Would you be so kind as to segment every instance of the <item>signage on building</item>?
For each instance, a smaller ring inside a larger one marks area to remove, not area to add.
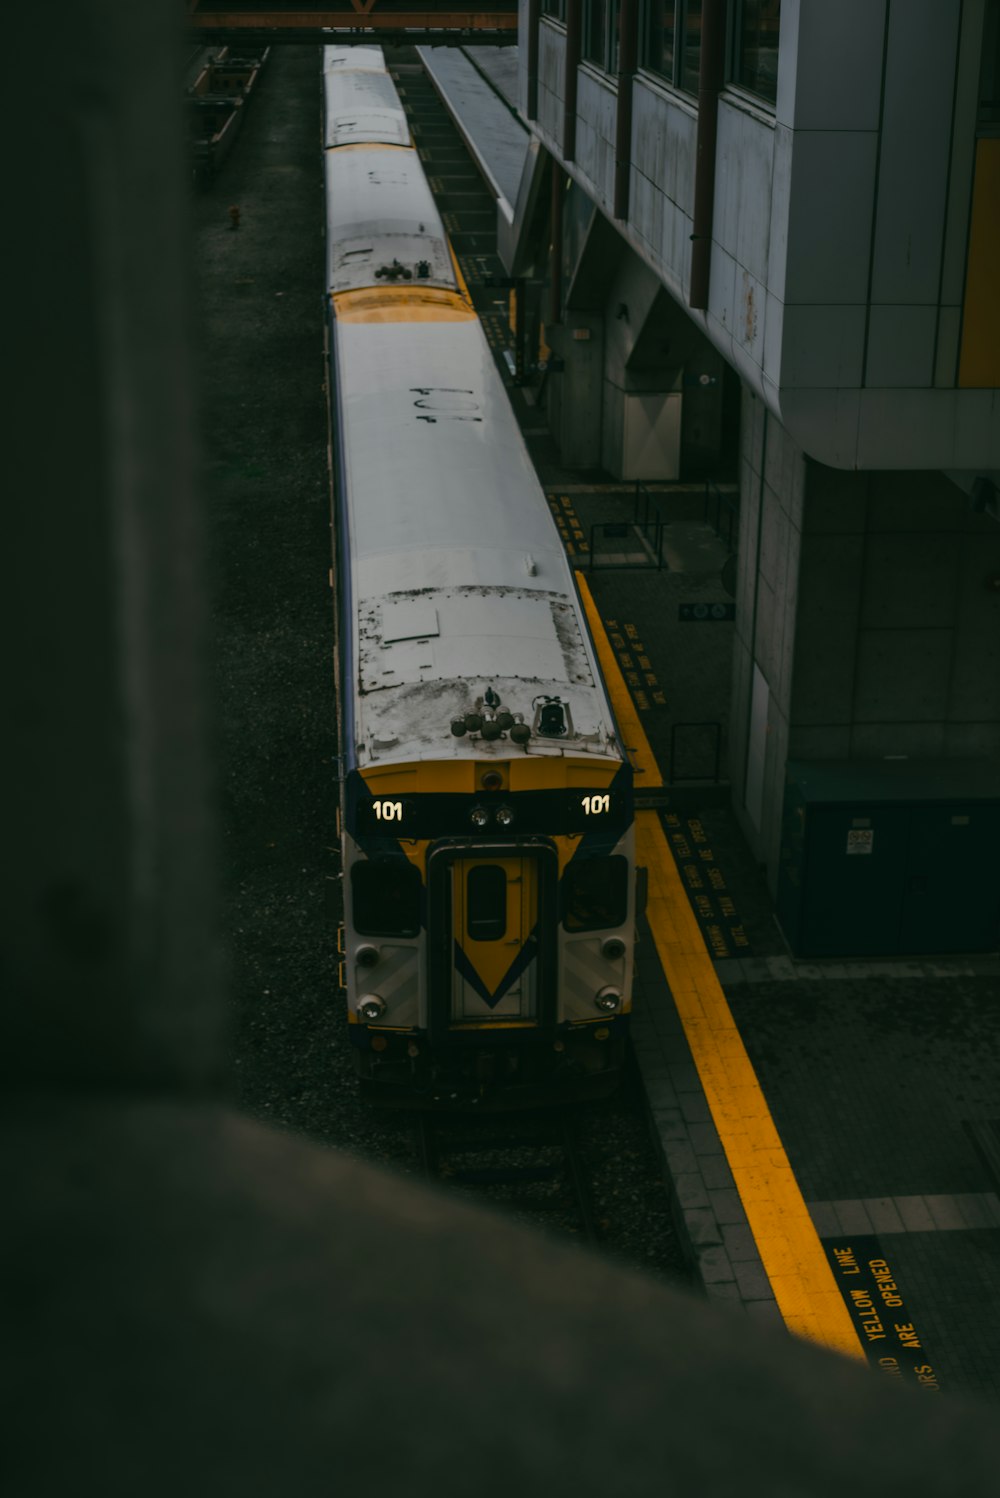
[[[678,616],[681,622],[714,622],[735,620],[735,603],[725,603],[696,603],[680,604]]]

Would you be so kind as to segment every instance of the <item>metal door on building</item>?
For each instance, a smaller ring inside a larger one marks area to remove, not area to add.
[[[809,808],[807,882],[800,945],[802,951],[813,955],[872,955],[897,952],[908,854],[910,811],[890,806],[858,807],[830,806]]]
[[[515,854],[456,858],[450,866],[450,947],[452,954],[449,1018],[452,1025],[469,1025],[501,1021],[535,1021],[538,1007],[538,869],[536,857]]]
[[[997,850],[1000,845],[1000,807],[982,802],[920,805],[911,809],[908,857],[904,883],[898,951],[949,952],[982,950],[1000,943],[1000,882],[997,875]]]
[[[787,785],[777,903],[778,919],[797,956],[854,957],[993,951],[1000,945],[1000,890],[996,851],[1000,844],[1000,797],[994,795],[996,772],[988,763],[911,766],[894,778],[865,766],[797,765]],[[964,780],[966,795],[953,794]],[[881,788],[884,800],[871,795]]]

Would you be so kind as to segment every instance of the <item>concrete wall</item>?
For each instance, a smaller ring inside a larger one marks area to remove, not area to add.
[[[669,460],[656,460],[657,443],[651,447],[652,467],[633,461],[628,451],[626,407],[629,396],[635,394],[666,399],[666,395],[679,381],[680,371],[664,363],[661,369],[638,374],[628,367],[661,288],[658,278],[634,253],[626,253],[620,260],[615,274],[606,290],[602,465],[618,479],[647,478],[665,479],[676,476],[679,459],[679,439]],[[656,419],[656,399],[647,399],[642,403],[652,422]]]
[[[563,362],[562,370],[552,374],[548,382],[547,397],[550,429],[559,446],[565,466],[578,469],[596,468],[601,465],[604,340],[604,320],[601,314],[566,312],[560,325],[548,327],[546,336],[551,349]]]
[[[794,758],[983,755],[1000,752],[1000,530],[992,518],[972,513],[966,497],[945,476],[931,472],[847,475],[811,463],[807,466],[790,750]]]
[[[709,307],[689,315],[810,456],[834,467],[1000,469],[1000,407],[992,390],[955,389],[972,177],[976,88],[985,0],[841,0],[784,0],[775,109],[729,86],[720,99]],[[621,232],[684,307],[689,283],[697,118],[696,100],[641,72],[634,84],[630,215]],[[585,63],[578,70],[577,149],[567,170],[610,215],[613,196],[616,80]],[[561,153],[565,88],[565,32],[544,18],[539,29],[539,134],[557,158]]]
[[[730,772],[734,802],[748,839],[775,884],[786,759],[862,759],[985,756],[1000,752],[1000,529],[992,517],[973,513],[966,495],[937,471],[846,473],[809,461],[759,399],[744,391],[740,470],[741,520],[730,734]]]
[[[804,456],[760,399],[744,389],[741,439],[739,560],[730,721],[730,775],[733,803],[753,852],[767,867],[772,890],[776,885],[785,767],[789,752],[791,709],[805,469]]]

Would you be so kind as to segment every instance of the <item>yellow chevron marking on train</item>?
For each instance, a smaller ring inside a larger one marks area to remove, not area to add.
[[[636,860],[648,869],[647,916],[660,961],[675,1002],[709,1106],[766,1273],[787,1327],[799,1336],[860,1360],[865,1356],[810,1217],[752,1065],[712,965],[656,811],[636,813]],[[644,784],[662,784],[652,751],[637,716],[584,577],[578,572],[576,577],[621,731],[636,746],[632,751],[638,764],[653,765],[654,774]]]

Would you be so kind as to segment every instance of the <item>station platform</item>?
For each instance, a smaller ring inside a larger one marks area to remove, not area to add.
[[[621,726],[637,768],[639,862],[648,869],[648,897],[633,1015],[634,1043],[680,1226],[705,1293],[925,1390],[1000,1397],[1000,1185],[969,1131],[1000,1114],[1000,956],[908,960],[796,961],[785,946],[764,881],[743,840],[724,777],[733,617],[724,568],[736,539],[719,521],[727,486],[651,485],[647,497],[601,473],[572,473],[560,468],[533,390],[508,387],[580,585]],[[508,48],[491,79],[492,57],[444,48],[421,57],[498,201],[517,199],[508,171],[527,136],[511,110],[513,54]],[[505,335],[504,319],[483,317],[498,354]],[[650,503],[661,529],[649,530]]]

